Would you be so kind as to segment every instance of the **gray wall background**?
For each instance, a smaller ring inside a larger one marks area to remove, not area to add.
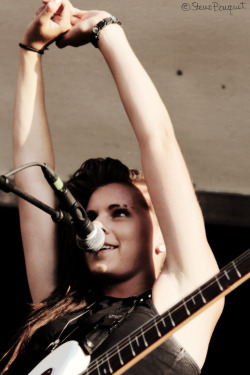
[[[155,83],[169,111],[182,149],[197,190],[250,195],[250,176],[249,169],[250,149],[249,145],[250,133],[249,119],[250,54],[249,41],[250,3],[233,0],[224,0],[217,3],[203,0],[198,3],[191,2],[184,5],[182,0],[130,0],[83,1],[75,0],[75,7],[90,9],[107,9],[122,20],[123,26],[134,49]],[[64,179],[88,157],[107,156],[117,157],[132,167],[140,167],[140,159],[137,144],[120,101],[110,73],[99,51],[90,45],[78,49],[70,48],[59,50],[54,46],[43,56],[47,109],[57,162],[57,171]],[[40,5],[38,0],[27,0],[23,2],[16,0],[0,0],[0,52],[1,56],[0,71],[1,92],[0,90],[1,123],[0,154],[0,173],[2,174],[12,168],[11,124],[18,62],[18,44],[27,25]],[[2,200],[9,200],[6,196],[1,194]],[[204,6],[213,8],[204,10]]]

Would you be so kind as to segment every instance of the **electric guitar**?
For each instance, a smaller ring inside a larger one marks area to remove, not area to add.
[[[86,355],[76,341],[68,341],[60,346],[41,361],[28,375],[99,375],[103,374],[110,375],[119,375],[125,372],[129,368],[165,341],[178,329],[206,309],[220,298],[228,294],[244,282],[250,277],[250,249],[249,249],[227,265],[216,275],[164,313],[151,319],[113,347],[95,360],[90,363],[90,356]]]

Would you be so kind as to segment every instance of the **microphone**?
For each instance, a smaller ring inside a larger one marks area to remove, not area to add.
[[[76,231],[76,242],[78,247],[84,251],[95,252],[99,251],[103,246],[105,239],[105,235],[102,229],[91,222],[82,206],[74,197],[54,170],[49,167],[45,162],[42,167],[43,174],[50,185],[56,193],[56,194],[63,204],[65,209],[69,212],[72,217],[74,226]]]

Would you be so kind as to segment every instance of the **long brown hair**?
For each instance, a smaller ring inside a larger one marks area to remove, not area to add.
[[[58,232],[60,247],[60,257],[57,276],[58,280],[58,287],[47,299],[36,305],[31,305],[30,313],[25,324],[21,329],[17,336],[16,340],[9,351],[3,357],[7,362],[2,373],[6,372],[10,366],[18,356],[23,354],[34,333],[41,327],[63,315],[79,310],[98,296],[98,289],[96,284],[96,280],[89,271],[86,265],[83,252],[78,250],[75,239],[75,233],[73,228],[64,224],[59,224]],[[113,183],[119,183],[128,185],[139,192],[138,186],[146,188],[144,177],[141,171],[130,169],[118,160],[110,158],[99,158],[86,160],[81,166],[70,178],[66,183],[67,187],[78,201],[86,208],[91,195],[98,187]],[[140,192],[138,198],[143,206],[148,209],[149,205]]]

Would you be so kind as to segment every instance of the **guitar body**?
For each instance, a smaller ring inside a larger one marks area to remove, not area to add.
[[[28,375],[80,375],[88,366],[90,361],[90,357],[85,354],[77,342],[72,340],[61,345],[42,360]]]

